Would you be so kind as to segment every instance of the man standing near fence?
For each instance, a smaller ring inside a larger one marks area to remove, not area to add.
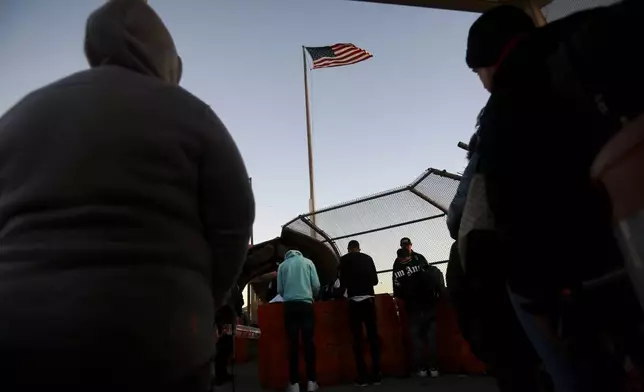
[[[349,317],[349,326],[352,334],[357,373],[356,385],[363,387],[369,384],[380,384],[381,380],[380,369],[380,351],[378,338],[376,313],[374,295],[374,286],[378,284],[378,278],[373,259],[369,256],[361,252],[359,243],[355,240],[351,240],[348,245],[348,253],[341,258],[338,273],[340,280],[341,288],[347,290]],[[363,353],[363,336],[362,332],[363,324],[366,330],[371,352],[372,364],[371,377],[367,377],[367,371]]]
[[[313,299],[318,293],[320,289],[320,284],[316,268],[312,261],[306,258],[298,250],[290,250],[285,254],[285,258],[278,268],[277,285],[277,291],[284,301],[284,321],[288,343],[290,378],[290,383],[286,392],[299,392],[299,351],[300,333],[303,346],[308,380],[307,391],[312,392],[318,390],[318,385],[316,381],[316,354],[314,342],[314,331],[315,321],[313,303]]]
[[[436,302],[445,289],[444,279],[440,270],[434,266],[429,265],[425,257],[413,251],[411,240],[406,237],[401,239],[397,258],[394,263],[392,274],[394,296],[403,300],[405,305],[405,310],[408,316],[412,347],[413,362],[418,376],[423,377],[435,377],[439,377],[436,338]],[[428,351],[428,357],[425,361],[425,345]]]

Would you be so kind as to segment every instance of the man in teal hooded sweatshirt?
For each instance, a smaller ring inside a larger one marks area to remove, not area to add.
[[[316,391],[318,387],[316,380],[316,356],[313,338],[315,321],[314,317],[313,300],[317,295],[320,289],[320,284],[316,268],[312,261],[306,258],[298,250],[290,250],[285,254],[285,258],[278,268],[277,285],[278,294],[284,298],[284,321],[289,349],[290,383],[287,392],[299,392],[299,348],[300,332],[304,351],[308,382],[307,388],[308,392]]]

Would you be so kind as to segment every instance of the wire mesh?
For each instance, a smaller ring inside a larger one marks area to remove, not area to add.
[[[569,15],[576,12],[591,8],[602,6],[607,6],[618,2],[620,0],[555,0],[541,9],[548,22],[551,22]]]
[[[286,225],[290,229],[306,234],[337,248],[341,253],[345,253],[349,241],[354,239],[360,242],[362,251],[372,256],[378,271],[392,269],[401,237],[410,237],[414,250],[424,255],[429,262],[446,260],[452,242],[445,224],[445,214],[461,178],[457,175],[433,169],[429,169],[409,185],[382,192],[320,210],[310,215],[304,215]],[[304,220],[314,224],[315,231]],[[331,243],[320,233],[325,233]],[[389,278],[385,284],[392,285]]]

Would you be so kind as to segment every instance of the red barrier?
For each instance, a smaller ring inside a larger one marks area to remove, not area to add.
[[[346,300],[314,303],[314,307],[316,322],[314,339],[316,347],[317,377],[321,386],[329,386],[354,380],[356,376],[355,362],[348,322],[348,304]],[[283,389],[288,383],[288,360],[286,334],[283,322],[283,303],[259,305],[258,315],[261,334],[258,351],[260,383],[265,389]],[[388,294],[375,296],[380,349],[381,347],[381,371],[386,376],[404,376],[409,374],[410,364],[408,327],[402,301],[397,302]],[[440,367],[443,372],[459,372],[464,370],[471,373],[477,374],[485,372],[485,366],[472,355],[467,344],[461,336],[457,325],[455,313],[448,303],[440,302],[437,309],[437,343]],[[369,370],[371,366],[371,357],[365,331],[363,331],[363,354]],[[300,375],[306,377],[302,348],[300,344]]]
[[[375,295],[376,310],[380,350],[381,354],[381,372],[386,376],[403,376],[408,374],[408,369],[405,362],[406,353],[403,342],[403,335],[400,323],[398,318],[396,306],[393,297],[387,294]],[[341,377],[342,381],[349,382],[354,380],[357,376],[352,342],[347,321],[346,330],[346,334],[347,344],[342,348],[340,357]],[[367,366],[367,370],[371,370],[371,355],[366,332],[363,326],[363,356]]]
[[[447,301],[439,301],[436,308],[437,326],[437,349],[439,365],[440,370],[445,373],[456,373],[465,372],[471,374],[483,374],[486,370],[485,364],[479,360],[473,355],[467,342],[461,335],[455,311]],[[408,351],[407,364],[411,365],[411,338],[409,334],[409,329],[407,316],[405,311],[403,301],[397,299],[401,323],[405,331],[404,334],[405,346]]]

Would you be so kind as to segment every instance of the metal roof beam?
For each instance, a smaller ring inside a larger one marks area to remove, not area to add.
[[[513,4],[523,8],[527,8],[531,6],[540,8],[552,2],[552,0],[351,0],[357,1],[388,4],[432,8],[461,11],[476,12],[480,13],[502,4]]]

